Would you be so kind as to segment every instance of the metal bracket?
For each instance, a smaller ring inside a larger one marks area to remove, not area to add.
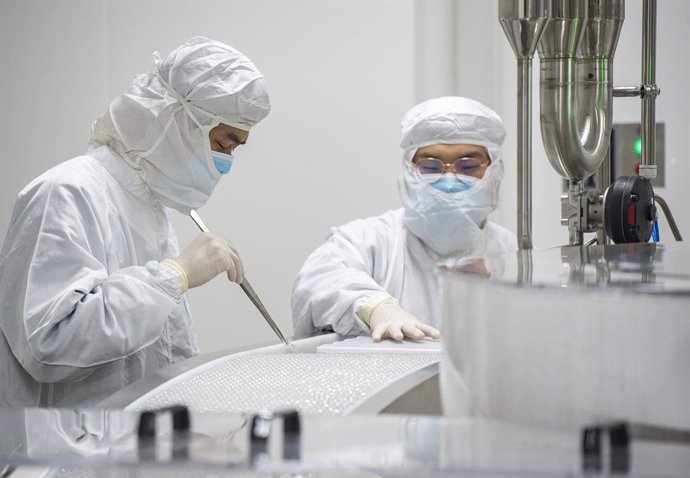
[[[571,244],[582,244],[582,233],[595,232],[603,228],[604,224],[603,197],[597,191],[571,187],[567,195],[561,196],[561,224],[568,227],[571,239]]]
[[[612,422],[612,423],[587,426],[582,431],[581,449],[582,455],[582,468],[584,472],[601,472],[605,469],[615,473],[627,473],[630,468],[630,435],[627,422]]]
[[[655,84],[648,84],[640,86],[640,98],[654,98],[658,97],[661,93],[661,89]]]
[[[262,412],[256,415],[252,418],[250,430],[250,460],[252,464],[272,459],[269,447],[272,432],[273,422],[278,419],[282,419],[282,436],[280,436],[282,453],[281,460],[299,460],[301,452],[301,420],[298,411],[294,410],[287,410],[275,412]]]
[[[138,453],[140,461],[157,461],[156,453],[158,446],[156,438],[157,432],[157,421],[158,417],[164,414],[169,415],[171,419],[173,432],[172,437],[172,459],[187,459],[189,455],[188,451],[191,423],[189,411],[187,407],[182,405],[178,405],[160,409],[142,412],[139,419],[138,436]]]
[[[690,430],[665,427],[625,421],[610,422],[590,425],[583,428],[581,434],[582,469],[586,473],[608,471],[615,473],[626,473],[630,471],[631,457],[631,444],[633,440],[686,446],[690,446]]]
[[[657,98],[661,93],[661,89],[655,84],[645,84],[647,85],[633,86],[614,87],[612,91],[614,97],[624,97]]]

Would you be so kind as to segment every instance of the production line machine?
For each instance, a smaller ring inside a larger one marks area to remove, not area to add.
[[[676,240],[683,240],[666,201],[654,192],[650,181],[657,177],[655,102],[661,90],[656,83],[656,0],[643,0],[641,85],[618,87],[613,85],[613,61],[625,14],[625,0],[499,0],[499,21],[517,59],[517,131],[518,135],[517,222],[519,248],[532,249],[532,62],[536,50],[540,56],[540,114],[541,136],[548,160],[558,174],[568,182],[568,192],[561,198],[562,224],[568,226],[570,245],[584,245],[584,233],[597,234],[589,243],[633,243],[650,241],[657,218],[657,202],[663,210]],[[639,97],[641,101],[640,158],[636,175],[611,178],[610,142],[613,123],[613,97]],[[587,188],[587,179],[594,179],[595,187]]]

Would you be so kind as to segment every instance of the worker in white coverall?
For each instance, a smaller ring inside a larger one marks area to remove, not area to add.
[[[198,354],[185,290],[201,285],[224,271],[231,281],[241,282],[244,268],[236,250],[228,240],[204,232],[180,253],[168,207],[185,214],[205,204],[222,175],[230,170],[233,150],[247,140],[250,129],[271,111],[264,77],[247,57],[224,43],[196,36],[162,59],[155,53],[152,73],[137,76],[127,91],[112,101],[108,109],[93,123],[90,144],[85,154],[57,165],[28,184],[18,195],[0,257],[0,406],[90,406],[128,385],[174,362]]]
[[[477,101],[459,97],[441,97],[416,105],[404,115],[401,125],[402,169],[399,186],[404,207],[381,215],[353,221],[340,227],[333,228],[323,244],[309,256],[298,275],[293,288],[292,308],[295,337],[304,337],[331,330],[345,336],[370,334],[375,342],[385,338],[401,340],[405,337],[413,339],[438,338],[440,319],[434,265],[443,258],[477,256],[517,249],[517,241],[513,233],[487,220],[488,215],[497,207],[499,187],[504,171],[499,151],[505,136],[504,124],[496,113]]]

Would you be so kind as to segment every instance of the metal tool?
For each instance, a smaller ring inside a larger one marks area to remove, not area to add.
[[[272,318],[245,276],[240,284],[240,286],[247,296],[258,310],[277,336],[286,345],[290,345],[275,322]],[[189,215],[202,232],[210,232],[210,231],[196,211],[192,210]]]

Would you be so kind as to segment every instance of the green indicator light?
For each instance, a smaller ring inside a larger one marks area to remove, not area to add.
[[[640,138],[639,138],[634,142],[633,146],[634,150],[637,155],[641,155],[642,151],[642,142]]]

